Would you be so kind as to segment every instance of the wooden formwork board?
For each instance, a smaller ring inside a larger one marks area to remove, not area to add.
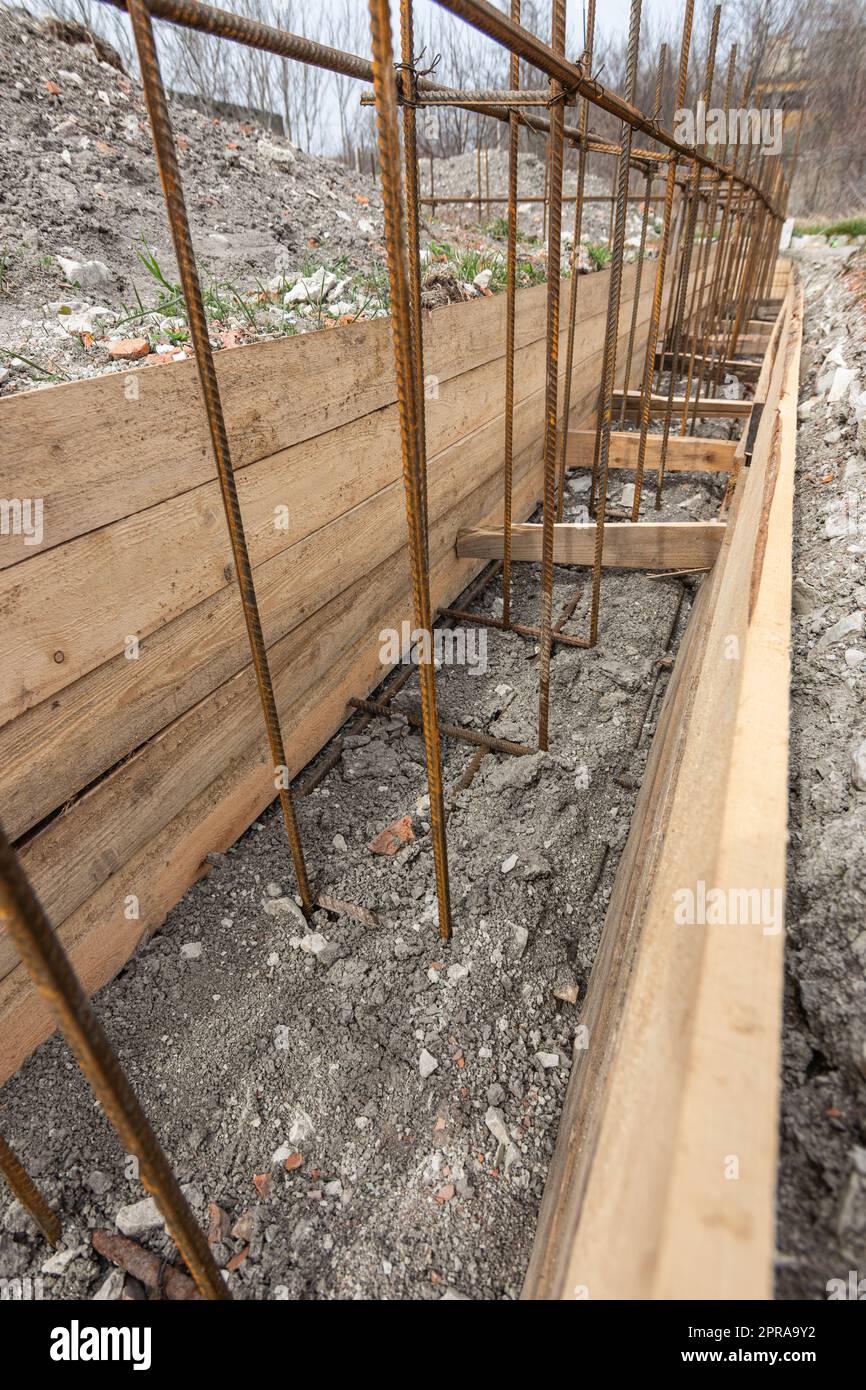
[[[195,364],[187,361],[64,385],[0,401],[0,495],[42,497],[45,521],[41,537],[6,536],[0,549],[0,607],[4,614],[4,662],[0,668],[0,818],[88,990],[105,985],[206,867],[205,855],[231,845],[275,795]],[[377,633],[412,616],[390,324],[380,321],[220,352],[215,359],[291,773],[298,773],[344,721],[349,696],[366,696],[385,677]],[[436,309],[425,321],[431,585],[435,605],[452,602],[483,564],[456,554],[455,539],[462,526],[494,526],[502,517],[505,297]],[[514,448],[514,516],[528,517],[541,494],[544,420],[546,288],[542,285],[517,294]],[[8,940],[0,935],[0,1081],[54,1028]],[[607,271],[580,278],[571,419],[588,420],[596,404],[610,276]],[[652,276],[645,276],[638,308],[633,379],[640,374],[652,303]],[[618,360],[621,385],[635,272],[625,268]]]
[[[802,311],[801,289],[783,267],[773,285],[785,293],[759,385],[764,403],[749,465],[741,466],[720,557],[700,588],[666,695],[627,842],[620,862],[581,1018],[581,1030],[524,1292],[529,1299],[759,1299],[772,1297],[779,1082],[787,800],[789,645],[794,458]]]

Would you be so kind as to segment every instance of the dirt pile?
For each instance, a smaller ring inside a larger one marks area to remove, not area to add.
[[[805,278],[804,354],[797,445],[792,643],[791,791],[787,934],[787,981],[779,1235],[779,1291],[783,1297],[826,1299],[831,1278],[847,1280],[849,1270],[866,1271],[866,716],[866,509],[866,317],[863,306],[866,265],[863,254],[813,237],[798,250]]]
[[[106,365],[105,354],[81,344],[82,327],[69,331],[69,315],[91,311],[91,338],[101,338],[109,325],[121,338],[148,337],[152,346],[183,344],[173,292],[177,275],[142,93],[138,83],[104,60],[91,43],[69,43],[45,33],[35,19],[0,9],[0,250],[0,345],[4,370],[32,382],[92,374]],[[382,201],[375,184],[333,160],[306,155],[284,139],[253,124],[213,118],[179,103],[170,103],[189,215],[212,318],[252,329],[250,313],[259,319],[262,333],[272,308],[281,316],[269,327],[288,331],[280,303],[255,293],[273,282],[272,295],[324,264],[341,281],[352,270],[373,311],[379,308],[377,283],[381,276]],[[334,305],[354,314],[357,294],[340,294]],[[81,276],[73,268],[90,263],[104,268]],[[146,318],[140,311],[155,304],[160,315]],[[64,274],[57,257],[71,261],[73,270]]]

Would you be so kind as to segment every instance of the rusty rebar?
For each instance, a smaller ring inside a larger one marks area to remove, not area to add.
[[[560,98],[563,91],[561,83],[554,78],[551,82],[551,112],[547,162],[549,203],[547,222],[548,242],[547,273],[546,365],[541,587],[539,610],[540,645],[537,747],[544,750],[548,749],[553,576],[558,402],[559,323],[563,158],[563,109]],[[564,54],[566,35],[566,0],[552,0],[551,19],[552,49],[555,54]]]
[[[419,178],[415,101],[417,81],[414,66],[414,39],[413,0],[400,0],[401,66],[404,99],[403,110],[403,145],[405,172],[407,243],[412,354],[416,376],[417,427],[419,434],[419,459],[421,471],[421,486],[424,502],[423,519],[425,548],[429,567],[429,543],[427,513],[427,476],[425,382],[421,288]]]
[[[727,249],[727,235],[734,182],[729,181],[726,188],[721,214],[715,254],[707,317],[709,329],[717,329],[723,267]],[[694,433],[698,414],[698,408],[709,357],[704,341],[696,382],[692,407],[691,432]],[[730,49],[725,99],[725,111],[729,114],[732,102],[734,75],[738,48],[736,43]],[[725,158],[731,146],[729,131],[726,126]],[[721,183],[717,195],[721,193]]]
[[[696,162],[703,168],[726,174],[732,172],[722,167],[699,147],[686,144],[645,115],[631,102],[610,91],[585,71],[581,64],[569,61],[552,44],[548,45],[520,25],[516,25],[488,0],[434,0],[437,4],[525,59],[527,63],[545,73],[567,93],[588,96],[592,103],[627,124],[634,130],[639,130],[691,163]],[[745,179],[745,183],[763,202],[768,200],[763,188]],[[171,0],[158,0],[160,4]]]
[[[300,894],[306,913],[312,912],[313,903],[288,776],[288,769],[234,473],[220,393],[196,263],[171,122],[148,9],[143,0],[128,0],[128,9],[138,53],[143,88],[151,124],[154,145],[187,312],[190,332],[218,476],[250,649],[274,767],[275,786],[278,792]]]
[[[594,549],[589,640],[593,647],[597,642],[601,591],[603,544],[616,367],[616,354],[624,257],[631,136],[631,128],[623,123],[620,137],[622,149],[618,164],[616,215],[611,265],[602,371],[596,434],[598,469],[593,471],[591,498],[596,507],[596,528]],[[642,0],[631,0],[627,61],[627,100],[632,103],[636,89]]]
[[[0,1172],[15,1197],[34,1219],[48,1242],[53,1246],[58,1243],[62,1230],[60,1221],[22,1165],[8,1142],[0,1134]]]
[[[415,628],[430,635],[432,627],[431,605],[425,537],[422,442],[418,426],[417,379],[412,360],[409,278],[405,252],[406,232],[399,176],[400,150],[396,87],[393,81],[393,50],[388,0],[369,0],[374,85],[391,305],[391,328],[397,388]],[[440,937],[447,940],[452,934],[452,928],[439,728],[436,701],[436,683],[431,640],[419,655],[419,680],[437,892]]]
[[[635,477],[635,490],[632,508],[632,521],[638,521],[645,466],[658,338],[664,293],[666,268],[672,229],[674,197],[676,186],[676,164],[671,159],[668,163],[662,226],[652,308],[648,333],[640,405],[640,429]],[[694,7],[694,0],[686,0],[681,40],[679,69],[676,93],[677,110],[682,108],[685,97]]]
[[[577,174],[574,221],[570,262],[569,317],[566,350],[566,366],[561,414],[559,471],[557,485],[556,520],[561,523],[564,513],[564,508],[569,416],[571,408],[571,392],[573,372],[579,274],[579,259],[583,218],[585,181],[588,156],[585,143],[581,143],[577,152]],[[591,68],[594,39],[596,0],[589,0],[586,19],[585,48],[582,62],[587,68]],[[588,123],[589,103],[585,97],[580,107],[579,126],[581,134],[585,135]]]
[[[519,124],[516,112],[510,112],[509,119],[506,278],[506,321],[503,485],[503,622],[506,627],[510,624],[511,606],[511,568],[513,505],[513,468],[516,278],[517,260],[517,208],[519,161]],[[516,89],[520,81],[519,57],[512,53],[509,58],[509,80]],[[520,0],[511,0],[511,16],[516,23],[520,22]]]
[[[488,735],[469,729],[443,723],[438,726],[442,735],[472,744],[477,747],[509,754],[513,756],[525,756],[534,754],[537,750],[530,746]],[[410,726],[420,728],[423,724],[423,716],[390,704],[384,704],[358,697],[352,697],[349,702],[352,707],[375,716],[386,718],[396,717],[404,719]]]
[[[156,1200],[171,1234],[204,1298],[230,1299],[205,1236],[193,1215],[169,1163],[66,954],[20,864],[16,854],[0,826],[0,927],[7,933],[41,995],[46,1000],[79,1065],[126,1150],[138,1159],[141,1181]],[[141,0],[130,0],[131,7],[141,4]]]
[[[657,469],[655,505],[660,509],[678,369],[684,317],[688,298],[692,255],[700,196],[699,181],[699,167],[696,162],[692,168],[689,191],[690,200],[685,219],[683,254],[681,269],[680,292],[674,321],[672,343],[672,359]],[[721,10],[721,5],[715,5],[713,13],[704,80],[704,104],[706,109],[710,105]]]
[[[645,195],[637,259],[631,318],[623,379],[623,392],[620,410],[620,428],[624,426],[626,397],[629,387],[641,292],[652,186],[654,175],[652,168],[648,167],[645,176]],[[657,118],[662,108],[663,85],[667,59],[667,45],[662,44],[660,50],[655,93],[654,110]]]
[[[434,0],[439,4],[511,49],[529,63],[564,84],[566,97],[586,96],[595,105],[629,124],[688,161],[695,159],[706,169],[719,168],[706,153],[682,142],[585,72],[578,64],[571,63],[519,25],[514,25],[486,0]],[[147,0],[151,16],[197,32],[223,37],[233,42],[370,83],[374,72],[370,61],[358,55],[338,50],[279,28],[194,0]],[[539,133],[549,134],[550,121],[540,116],[521,115],[522,123]],[[430,79],[419,79],[420,94],[450,91]],[[482,105],[480,113],[508,122],[508,109]],[[127,9],[126,0],[100,0],[119,10]],[[564,137],[571,140],[579,138],[576,128],[564,127]],[[766,199],[765,191],[745,180],[746,184],[760,199]],[[653,152],[641,152],[642,157],[660,157]],[[608,145],[605,152],[616,154],[616,148]]]
[[[542,631],[538,626],[510,623],[506,624],[504,620],[490,615],[454,608],[446,608],[442,610],[443,615],[458,621],[470,622],[503,631],[507,631],[532,640],[539,640]],[[561,626],[570,614],[566,612],[561,615],[551,633],[552,643],[579,648],[585,648],[589,645],[586,639],[576,635],[563,633]]]

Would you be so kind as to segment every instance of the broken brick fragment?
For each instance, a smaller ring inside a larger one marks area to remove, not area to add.
[[[149,341],[145,338],[135,338],[133,339],[121,339],[112,341],[107,344],[107,350],[111,358],[115,360],[135,360],[149,355]]]
[[[391,856],[395,854],[406,844],[415,839],[410,816],[406,815],[385,828],[367,845],[368,849],[374,854]]]

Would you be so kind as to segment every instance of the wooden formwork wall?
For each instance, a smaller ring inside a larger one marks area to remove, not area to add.
[[[0,542],[0,594],[4,657],[0,673],[0,817],[87,990],[108,982],[205,868],[205,855],[228,847],[274,797],[274,785],[195,366],[188,361],[49,388],[0,401],[0,497],[44,499],[44,536],[37,546],[11,535]],[[220,352],[217,367],[290,769],[297,774],[345,719],[348,696],[364,696],[383,679],[378,633],[412,616],[390,324],[378,321]],[[455,553],[457,528],[501,520],[504,383],[505,296],[436,309],[425,322],[431,579],[434,606],[451,601],[482,566]],[[546,286],[517,294],[514,516],[527,516],[540,496],[544,413]],[[8,940],[0,936],[0,1080],[11,1074],[54,1027]],[[595,410],[610,273],[601,271],[580,280],[571,419],[581,423]],[[653,266],[643,275],[632,383],[640,376],[655,276]],[[634,265],[624,270],[620,382],[635,276]]]
[[[789,654],[795,443],[802,323],[802,290],[788,262],[779,262],[771,293],[783,299],[755,394],[763,404],[749,467],[741,469],[720,554],[698,592],[667,691],[613,890],[580,1019],[591,1044],[575,1056],[524,1291],[532,1299],[768,1299],[773,1291],[784,940],[781,921],[786,861]],[[698,886],[765,895],[777,914],[772,921],[678,923],[673,910],[679,891]]]

